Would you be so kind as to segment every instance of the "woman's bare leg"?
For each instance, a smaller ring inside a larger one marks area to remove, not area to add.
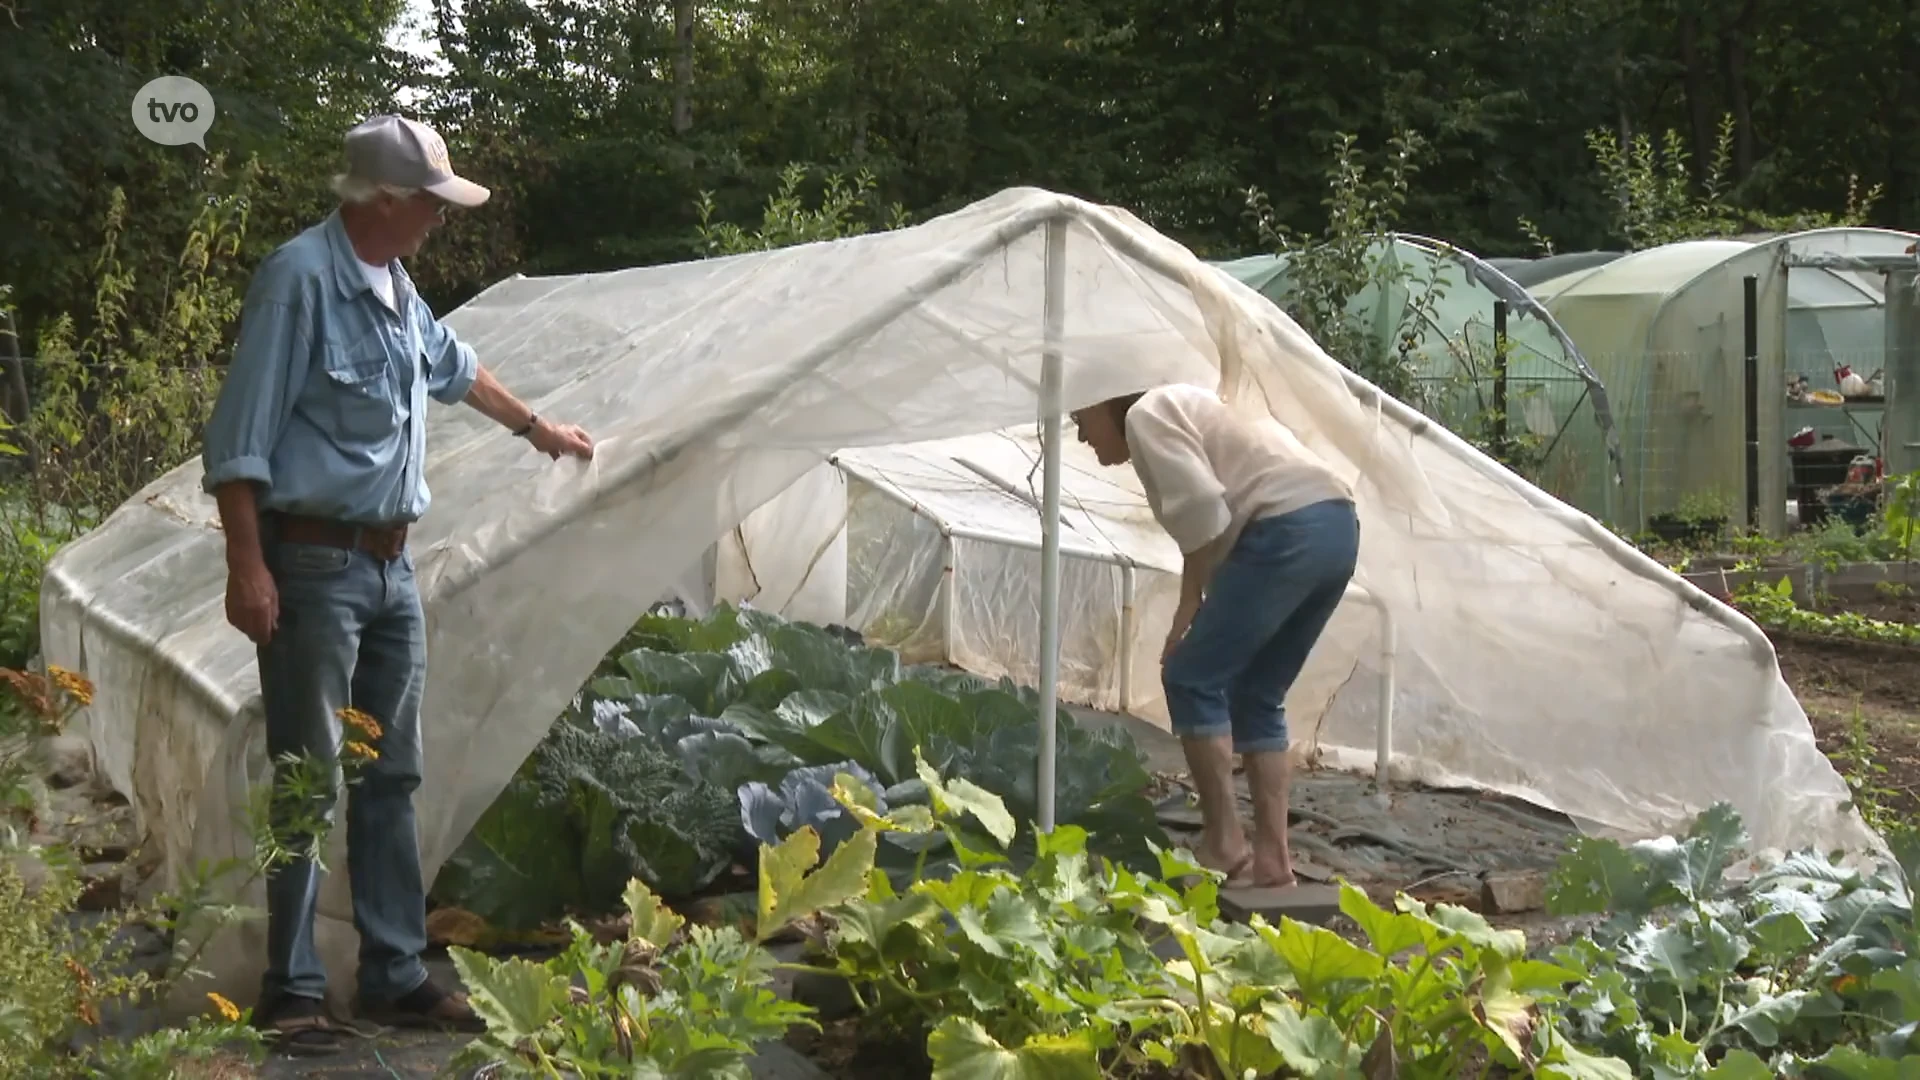
[[[1291,765],[1289,752],[1283,751],[1248,752],[1245,756],[1246,768],[1254,804],[1255,825],[1251,877],[1254,885],[1265,887],[1285,887],[1298,884],[1290,856],[1288,809]]]
[[[1231,736],[1182,738],[1182,745],[1199,796],[1204,832],[1196,856],[1202,865],[1230,875],[1243,867],[1249,854],[1249,845],[1239,817],[1237,796],[1233,782],[1233,754]]]

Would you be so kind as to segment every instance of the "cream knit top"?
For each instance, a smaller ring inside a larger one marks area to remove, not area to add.
[[[1246,525],[1255,519],[1282,515],[1322,501],[1353,499],[1352,489],[1324,466],[1301,457],[1272,429],[1235,414],[1215,393],[1194,385],[1170,385],[1146,392],[1126,414],[1126,435],[1132,460],[1153,514],[1187,556],[1219,541],[1218,553],[1229,551]]]

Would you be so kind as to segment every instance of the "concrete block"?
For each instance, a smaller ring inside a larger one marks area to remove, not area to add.
[[[1541,910],[1545,909],[1548,875],[1544,869],[1523,871],[1491,871],[1482,882],[1481,899],[1481,911],[1486,914],[1509,914]]]
[[[1250,887],[1222,889],[1219,896],[1220,911],[1228,919],[1244,922],[1257,912],[1270,923],[1278,923],[1283,916],[1310,925],[1324,925],[1340,914],[1340,890],[1337,886],[1303,882],[1295,886],[1283,888]]]

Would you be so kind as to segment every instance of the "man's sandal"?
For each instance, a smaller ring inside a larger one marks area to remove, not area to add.
[[[286,1054],[300,1056],[325,1056],[340,1053],[348,1032],[334,1022],[327,1012],[324,1002],[316,999],[288,995],[269,1009],[256,1014],[253,1025],[265,1033],[274,1049]]]
[[[486,1025],[469,1005],[466,995],[447,991],[430,980],[397,1000],[362,1004],[358,1014],[368,1021],[385,1026],[453,1032],[485,1033]]]

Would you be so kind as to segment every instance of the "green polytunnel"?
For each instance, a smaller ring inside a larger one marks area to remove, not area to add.
[[[1442,241],[1396,233],[1374,242],[1367,258],[1371,281],[1348,299],[1348,312],[1370,330],[1382,352],[1392,352],[1410,339],[1418,407],[1456,432],[1481,436],[1495,397],[1494,330],[1496,300],[1508,304],[1506,379],[1508,436],[1520,442],[1516,467],[1539,487],[1601,521],[1614,517],[1620,460],[1606,384],[1587,363],[1575,342],[1529,292],[1489,262]],[[1285,308],[1292,287],[1287,254],[1269,254],[1213,263],[1218,268]]]
[[[1802,427],[1850,441],[1869,453],[1880,449],[1880,404],[1871,398],[1830,407],[1789,398],[1788,387],[1802,376],[1812,390],[1838,390],[1835,370],[1844,364],[1866,380],[1887,366],[1884,276],[1867,263],[1908,251],[1914,235],[1877,229],[1837,228],[1791,234],[1680,242],[1616,257],[1601,252],[1561,274],[1529,285],[1612,392],[1625,465],[1618,524],[1637,529],[1658,513],[1696,513],[1715,507],[1736,518],[1743,516],[1746,487],[1745,281],[1755,281],[1760,522],[1775,534],[1785,529],[1791,471],[1787,439]]]

